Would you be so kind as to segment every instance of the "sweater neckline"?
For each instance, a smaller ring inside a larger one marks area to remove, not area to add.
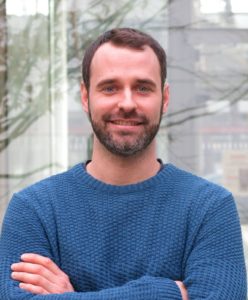
[[[95,178],[87,172],[85,168],[84,163],[79,163],[72,168],[71,171],[78,184],[83,188],[86,185],[90,187],[91,189],[103,191],[113,193],[118,193],[123,194],[127,193],[136,192],[153,187],[158,183],[162,181],[164,185],[169,178],[171,174],[174,172],[175,168],[172,164],[168,163],[164,164],[162,170],[155,175],[143,181],[137,183],[125,185],[114,185],[105,183]]]

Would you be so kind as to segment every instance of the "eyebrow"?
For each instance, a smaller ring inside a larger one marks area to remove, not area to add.
[[[155,88],[157,86],[155,82],[153,80],[147,79],[139,79],[138,78],[137,83],[142,84],[146,84],[151,86]]]
[[[106,85],[116,83],[117,81],[118,80],[110,79],[105,79],[107,80],[103,80],[99,82],[96,86],[97,89],[98,87],[98,89]]]
[[[157,86],[155,82],[153,80],[147,79],[138,79],[134,82],[140,84],[144,84],[149,85],[155,88]],[[95,87],[100,88],[104,86],[109,84],[113,84],[118,82],[118,80],[114,79],[107,79],[100,81],[97,85],[97,86]]]

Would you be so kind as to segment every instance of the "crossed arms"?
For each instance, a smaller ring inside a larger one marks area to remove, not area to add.
[[[51,294],[61,294],[69,292],[74,292],[74,289],[72,285],[68,276],[50,259],[46,257],[39,255],[31,253],[21,255],[21,262],[12,264],[11,268],[12,272],[11,277],[15,280],[20,281],[19,287],[22,289],[34,294],[40,294],[44,295]],[[182,295],[182,300],[188,300],[187,291],[183,283],[177,280],[176,283],[179,288]]]
[[[211,300],[246,300],[246,279],[239,223],[234,203],[230,197],[227,197],[211,208],[211,212],[195,233],[194,244],[189,245],[189,254],[185,263],[183,283],[167,278],[155,277],[147,275],[128,282],[124,285],[92,292],[75,292],[68,276],[59,268],[59,264],[52,261],[48,246],[43,244],[40,255],[30,254],[24,254],[19,262],[19,254],[15,250],[17,236],[25,245],[41,243],[39,237],[45,234],[32,226],[40,221],[34,214],[32,220],[23,228],[23,214],[17,210],[14,215],[8,214],[5,220],[0,245],[0,299],[11,300],[65,300],[131,300],[136,299],[149,300],[153,299],[170,300],[198,300],[202,299]],[[35,229],[34,236],[38,236],[35,243],[30,239],[29,232]],[[11,229],[13,223],[18,224],[16,232]],[[27,218],[32,215],[31,209],[27,214]]]

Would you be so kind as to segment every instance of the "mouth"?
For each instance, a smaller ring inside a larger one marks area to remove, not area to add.
[[[142,124],[140,121],[132,120],[111,120],[110,122],[113,124],[123,126],[138,126]]]

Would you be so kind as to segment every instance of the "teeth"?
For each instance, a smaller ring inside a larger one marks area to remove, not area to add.
[[[137,122],[127,121],[114,121],[113,123],[118,125],[129,126],[134,126],[139,124]]]

